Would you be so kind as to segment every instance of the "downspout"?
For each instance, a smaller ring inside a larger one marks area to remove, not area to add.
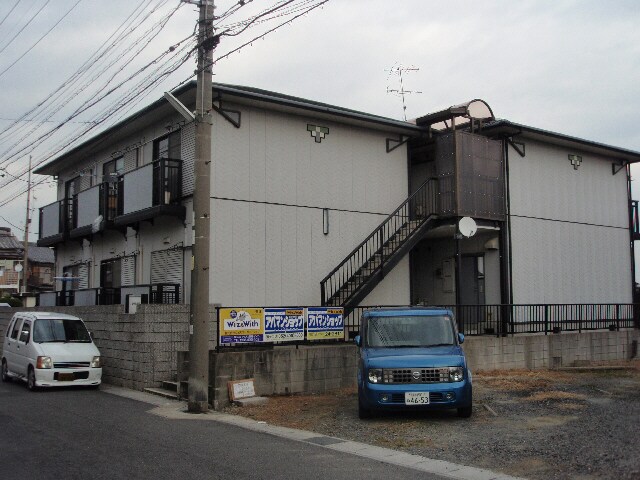
[[[635,287],[636,283],[635,260],[635,252],[634,229],[634,221],[632,203],[633,198],[632,197],[630,165],[629,163],[626,167],[627,181],[628,208],[629,214],[629,224],[630,246],[631,267],[632,287],[632,302],[635,303]]]
[[[502,320],[500,329],[503,337],[508,334],[512,319],[511,320],[512,310],[510,307],[513,303],[512,247],[511,234],[510,211],[509,151],[509,145],[505,138],[503,141],[503,153],[505,164],[504,168],[505,178],[505,205],[506,213],[505,220],[501,229],[500,240],[500,244],[501,280],[501,302],[503,306],[501,313]]]

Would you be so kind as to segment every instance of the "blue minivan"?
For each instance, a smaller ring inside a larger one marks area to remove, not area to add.
[[[407,307],[403,308],[387,308],[367,310],[362,314],[360,333],[354,340],[359,347],[358,380],[359,418],[369,418],[375,411],[399,409],[457,409],[458,416],[468,418],[472,413],[472,376],[467,364],[465,354],[461,347],[465,336],[458,332],[452,311],[446,309],[429,307]]]

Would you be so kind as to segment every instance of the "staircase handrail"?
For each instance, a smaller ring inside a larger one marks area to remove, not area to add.
[[[433,182],[436,186],[437,184],[438,178],[431,177],[423,183],[405,200],[375,228],[369,236],[357,246],[326,276],[321,280],[322,300],[323,305],[332,295],[325,299],[325,283],[337,272],[369,242],[374,237],[384,230],[385,226],[391,222],[401,210],[417,196],[429,184]],[[430,215],[431,215],[437,212],[428,212],[425,218]]]

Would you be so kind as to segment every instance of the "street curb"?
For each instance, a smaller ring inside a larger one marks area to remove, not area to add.
[[[324,435],[308,431],[273,425],[239,416],[210,411],[205,414],[191,414],[186,411],[186,402],[166,399],[147,393],[129,390],[121,387],[107,386],[103,384],[102,390],[107,393],[147,403],[155,406],[150,413],[170,419],[175,419],[197,421],[214,421],[253,431],[301,442],[328,449],[358,456],[381,462],[455,479],[466,480],[523,480],[523,479],[487,470],[424,457],[390,449]]]

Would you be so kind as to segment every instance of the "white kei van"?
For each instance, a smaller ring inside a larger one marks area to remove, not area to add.
[[[18,312],[11,319],[5,335],[2,356],[2,381],[6,382],[14,378],[25,380],[29,389],[34,390],[40,387],[52,387],[76,385],[99,387],[102,373],[100,352],[93,342],[90,335],[81,319],[73,316],[52,312]]]

